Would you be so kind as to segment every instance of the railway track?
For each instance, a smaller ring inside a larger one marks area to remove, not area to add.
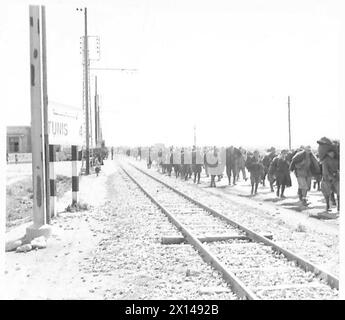
[[[226,216],[201,203],[130,163],[130,166],[121,164],[120,165],[125,174],[167,215],[170,220],[181,232],[184,237],[162,237],[162,243],[169,244],[174,244],[186,242],[190,244],[199,252],[203,259],[221,273],[233,292],[243,299],[338,299],[339,282],[337,278],[326,271],[294,253],[279,246],[271,240],[270,235],[261,235],[232,220]]]

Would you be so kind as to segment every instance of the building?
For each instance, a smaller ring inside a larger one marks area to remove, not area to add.
[[[7,126],[7,153],[31,153],[31,127],[29,126]]]

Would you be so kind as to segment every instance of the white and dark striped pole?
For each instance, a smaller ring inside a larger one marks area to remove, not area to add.
[[[78,199],[79,183],[79,176],[77,168],[78,152],[77,153],[78,150],[76,145],[72,145],[71,147],[72,155],[72,205],[77,203]]]
[[[49,203],[50,217],[52,218],[56,216],[56,204],[57,198],[56,177],[55,169],[56,155],[56,150],[55,145],[49,145],[49,167],[50,187],[50,199]]]

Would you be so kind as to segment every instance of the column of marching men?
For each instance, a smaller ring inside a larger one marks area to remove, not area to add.
[[[232,146],[226,148],[208,147],[198,148],[194,146],[190,148],[163,147],[159,148],[149,147],[144,154],[142,146],[132,150],[126,149],[127,156],[134,156],[137,160],[146,159],[148,168],[154,166],[163,174],[186,180],[193,179],[194,183],[199,184],[202,171],[210,178],[210,187],[216,187],[216,183],[224,178],[224,171],[227,177],[228,185],[236,185],[240,177],[245,181],[249,180],[245,171],[248,170],[251,187],[251,195],[256,195],[260,184],[264,185],[268,182],[271,192],[276,192],[276,197],[285,198],[285,189],[292,186],[290,173],[295,174],[298,185],[298,195],[301,205],[308,206],[308,192],[313,188],[322,193],[325,199],[327,212],[331,210],[331,205],[336,206],[339,213],[339,167],[340,145],[339,141],[323,137],[317,141],[317,149],[314,153],[310,146],[302,146],[294,150],[277,150],[273,147],[261,153],[257,150],[250,151]]]

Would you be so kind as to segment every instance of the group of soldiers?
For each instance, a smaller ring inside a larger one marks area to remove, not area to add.
[[[340,145],[338,141],[323,137],[317,141],[318,149],[315,155],[310,146],[302,146],[295,150],[282,150],[278,151],[272,147],[263,154],[257,150],[250,152],[241,147],[237,148],[232,146],[227,148],[207,147],[198,150],[194,145],[191,151],[184,148],[178,149],[179,163],[173,161],[176,156],[176,148],[171,147],[167,150],[160,149],[157,154],[156,162],[159,172],[171,176],[173,170],[175,177],[187,180],[193,177],[194,183],[200,183],[200,176],[203,168],[207,177],[211,176],[210,187],[216,187],[216,177],[221,180],[225,169],[229,185],[236,185],[241,172],[243,180],[247,181],[246,168],[250,175],[251,195],[257,195],[259,183],[264,186],[267,178],[272,192],[276,191],[277,197],[285,198],[284,192],[286,188],[292,186],[290,174],[292,171],[296,175],[298,186],[298,196],[302,206],[309,205],[307,195],[311,188],[312,180],[314,180],[314,188],[323,193],[326,204],[326,210],[330,211],[331,205],[336,205],[339,212],[339,157]],[[153,162],[150,151],[147,157],[148,168],[150,168]],[[138,148],[138,155],[142,156]]]

